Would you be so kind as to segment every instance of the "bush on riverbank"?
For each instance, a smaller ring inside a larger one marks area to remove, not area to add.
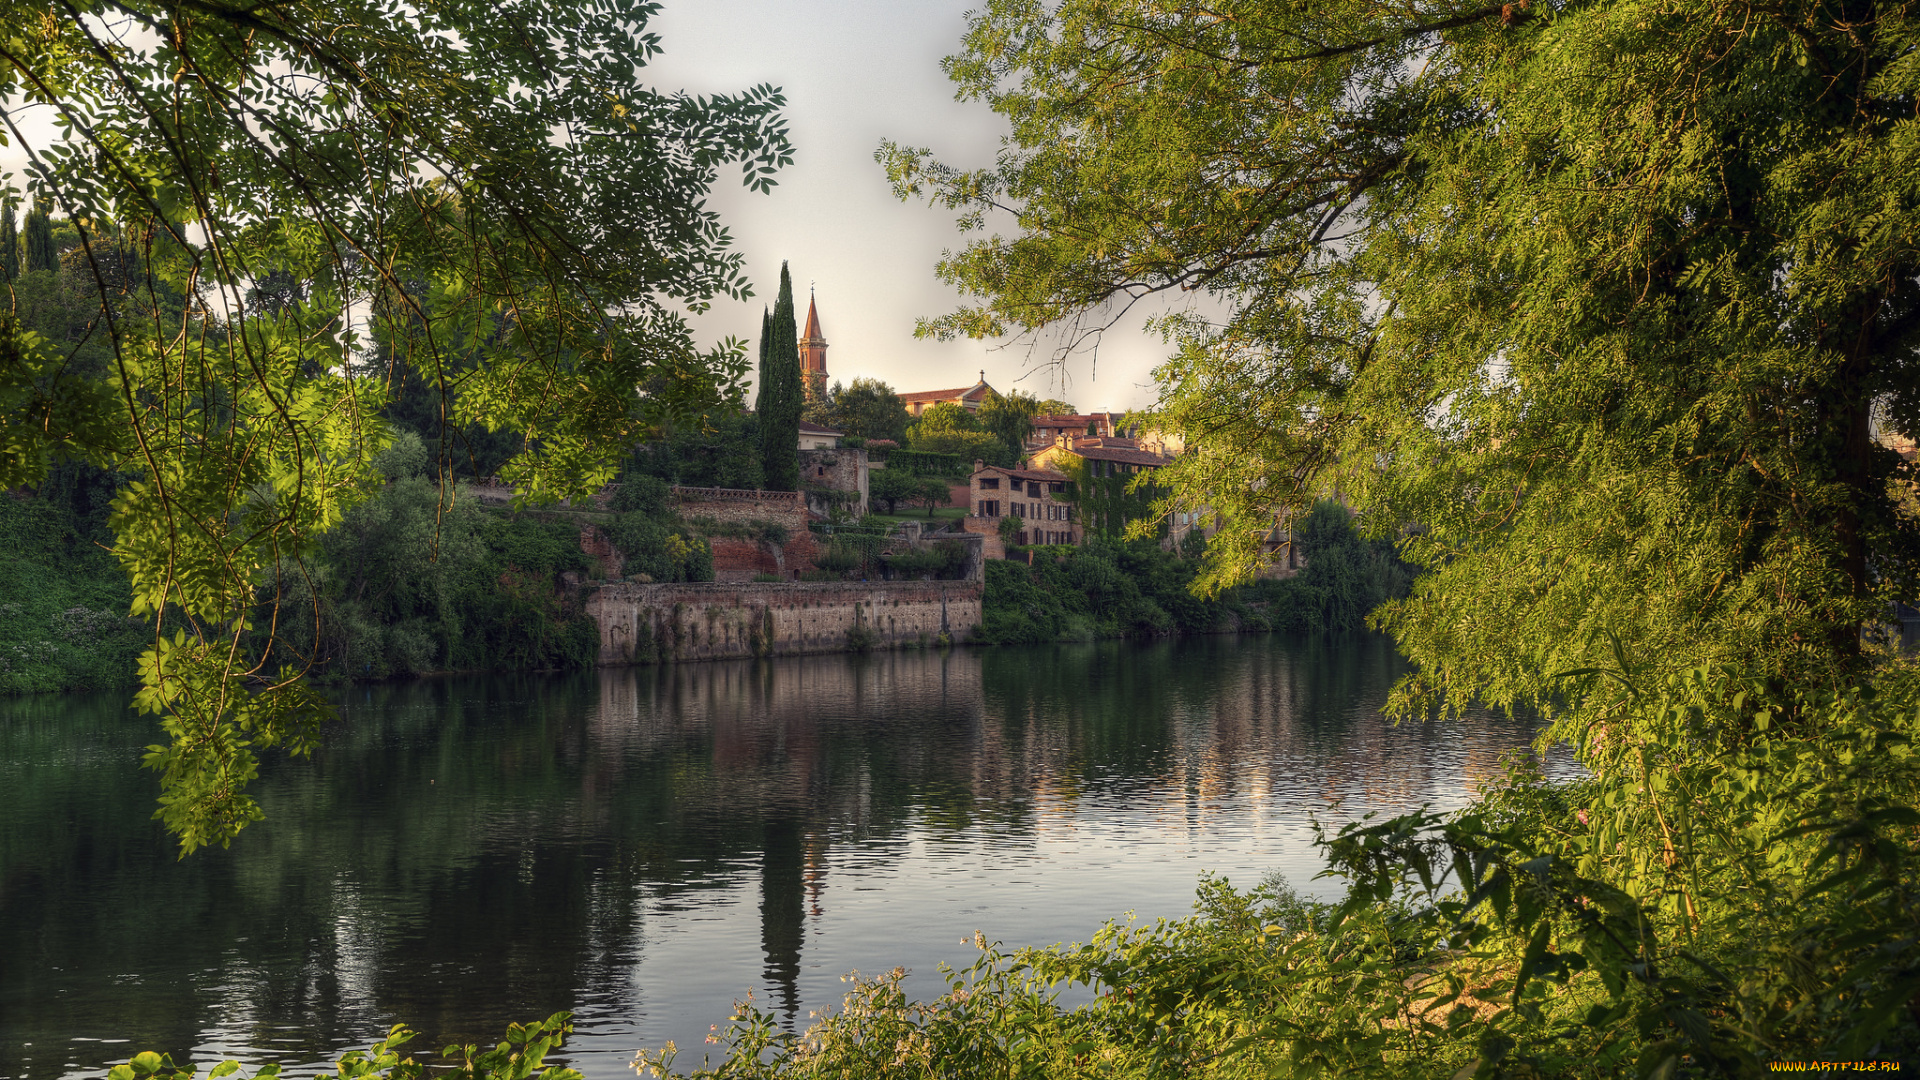
[[[304,667],[311,658],[315,676],[332,680],[380,678],[449,670],[527,670],[589,666],[597,660],[599,633],[577,597],[557,586],[561,573],[588,574],[593,564],[580,550],[577,522],[484,510],[471,500],[440,501],[440,491],[422,475],[401,476],[356,508],[322,538],[304,566],[282,563],[277,585],[262,589],[262,603],[280,607],[273,645],[274,666]],[[255,648],[264,648],[270,610],[262,610]]]
[[[907,1000],[899,972],[858,983],[841,1008],[798,1037],[748,1001],[732,1020],[727,1057],[691,1077],[780,1080],[904,1076],[1305,1077],[1594,1077],[1764,1074],[1767,1061],[1900,1061],[1920,1053],[1920,811],[1919,699],[1912,668],[1899,668],[1869,691],[1783,697],[1732,672],[1688,672],[1655,689],[1588,749],[1593,779],[1555,786],[1519,766],[1479,804],[1449,818],[1426,814],[1356,823],[1324,843],[1348,890],[1341,904],[1305,903],[1275,884],[1247,891],[1203,881],[1195,917],[1145,926],[1110,924],[1087,945],[1002,952],[991,946],[934,1001]],[[1093,988],[1093,1003],[1064,1009],[1055,994],[1069,984]],[[642,1073],[672,1073],[672,1051],[642,1053]]]
[[[1321,500],[1295,531],[1293,541],[1307,564],[1293,578],[1261,580],[1246,587],[1245,596],[1248,602],[1264,606],[1266,617],[1274,629],[1310,632],[1349,632],[1365,629],[1366,616],[1388,601],[1406,597],[1418,570],[1400,559],[1391,541],[1365,539],[1354,529],[1349,511],[1337,501]]]
[[[1266,629],[1235,597],[1205,600],[1188,591],[1198,566],[1195,560],[1164,551],[1152,540],[1029,548],[1032,562],[993,560],[987,561],[982,628],[977,640],[992,645],[1209,632],[1236,625]]]

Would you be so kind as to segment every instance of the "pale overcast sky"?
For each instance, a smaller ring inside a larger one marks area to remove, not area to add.
[[[1095,365],[1085,356],[1069,363],[1064,387],[1056,370],[1045,364],[1052,341],[1000,348],[999,343],[919,341],[912,334],[915,318],[945,313],[960,299],[932,275],[943,250],[962,243],[949,213],[895,200],[873,155],[882,138],[932,149],[951,164],[972,169],[992,163],[1004,125],[982,104],[956,102],[938,61],[957,50],[972,0],[668,0],[653,26],[664,50],[651,70],[657,88],[702,93],[735,92],[762,82],[783,87],[795,158],[771,195],[753,195],[737,184],[738,171],[724,169],[711,203],[729,225],[757,292],[751,303],[721,302],[694,323],[701,339],[758,338],[762,306],[773,304],[781,260],[791,262],[802,321],[808,284],[816,289],[832,380],[877,376],[901,392],[971,385],[982,368],[993,387],[1064,398],[1084,411],[1141,407],[1154,401],[1150,370],[1168,351],[1158,339],[1135,332],[1108,334]],[[17,174],[22,161],[16,147],[0,148],[0,169]]]
[[[903,392],[970,385],[982,368],[996,389],[1024,388],[1041,397],[1063,397],[1084,410],[1127,409],[1152,403],[1150,370],[1167,351],[1160,340],[1136,334],[1109,334],[1096,367],[1085,357],[1070,363],[1066,388],[1041,364],[1050,350],[967,341],[944,344],[912,337],[915,318],[940,314],[958,305],[958,295],[934,278],[933,270],[944,249],[961,245],[950,213],[895,200],[873,155],[882,138],[931,149],[954,165],[971,168],[992,164],[1004,124],[982,104],[956,102],[938,61],[958,49],[970,0],[838,0],[832,3],[755,0],[669,0],[656,23],[664,53],[653,67],[659,88],[719,93],[767,81],[784,88],[795,158],[771,196],[751,195],[725,179],[713,202],[731,227],[758,293],[750,304],[720,304],[697,324],[707,337],[757,338],[762,304],[773,302],[781,259],[791,263],[802,321],[808,282],[815,287],[832,379],[877,376]]]

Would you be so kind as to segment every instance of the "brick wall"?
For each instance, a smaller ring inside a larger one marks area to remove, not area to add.
[[[802,529],[798,534],[790,533],[785,545],[776,545],[760,539],[715,536],[708,539],[713,555],[716,582],[751,582],[756,575],[773,574],[786,579],[794,579],[801,573],[815,569],[814,559],[818,552],[818,546],[809,530]]]
[[[624,557],[614,546],[608,536],[598,527],[590,523],[582,523],[580,530],[580,547],[583,553],[596,560],[599,566],[599,577],[608,580],[618,580],[623,576]]]
[[[849,651],[861,647],[882,648],[934,643],[944,634],[951,640],[965,640],[981,622],[981,583],[964,582],[617,584],[603,586],[591,593],[585,608],[600,626],[602,665]]]

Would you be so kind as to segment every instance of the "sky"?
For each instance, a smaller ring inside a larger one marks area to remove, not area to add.
[[[712,204],[729,224],[758,294],[749,303],[720,303],[695,323],[703,338],[757,339],[762,307],[773,301],[781,260],[789,261],[802,323],[809,284],[815,289],[831,380],[878,377],[900,392],[970,386],[982,370],[991,386],[1069,401],[1083,411],[1129,409],[1153,403],[1150,369],[1168,352],[1158,338],[1130,330],[1108,334],[1097,359],[1078,356],[1061,369],[1050,364],[1052,338],[1035,343],[916,340],[914,319],[952,311],[963,299],[933,275],[943,251],[963,244],[950,212],[895,200],[874,154],[882,139],[931,148],[944,161],[967,169],[991,165],[1006,125],[983,104],[956,102],[939,60],[958,50],[970,4],[965,0],[841,0],[831,3],[754,0],[669,0],[655,23],[664,51],[652,66],[659,89],[707,93],[736,91],[763,82],[783,87],[795,158],[770,196],[750,194],[724,174]]]
[[[943,315],[963,299],[933,275],[943,251],[963,244],[950,212],[895,200],[874,154],[882,139],[929,148],[949,164],[974,169],[992,164],[1006,125],[983,104],[956,102],[939,60],[958,50],[971,0],[668,0],[652,24],[664,50],[650,67],[655,88],[705,94],[737,92],[764,82],[783,88],[794,157],[770,195],[751,193],[738,183],[738,169],[724,169],[709,201],[729,227],[757,294],[748,302],[721,301],[693,320],[698,340],[711,343],[731,335],[757,344],[762,307],[773,304],[782,260],[790,263],[802,322],[809,285],[817,298],[831,381],[875,376],[901,392],[971,386],[982,371],[992,387],[1069,401],[1083,411],[1126,410],[1154,402],[1151,370],[1169,350],[1157,337],[1141,333],[1139,314],[1105,337],[1098,354],[1051,365],[1053,338],[1007,342],[916,340],[915,318]],[[18,175],[23,159],[15,146],[0,148],[0,170]],[[1011,219],[1001,218],[989,228],[1011,229]]]

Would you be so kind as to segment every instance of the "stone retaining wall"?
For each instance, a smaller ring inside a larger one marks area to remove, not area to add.
[[[807,520],[804,493],[673,486],[670,490],[670,498],[681,515],[687,518],[706,518],[731,524],[744,524],[760,521],[776,522],[792,529],[804,530]]]
[[[590,594],[585,608],[600,626],[602,665],[824,653],[936,643],[943,635],[952,642],[969,638],[981,621],[982,584],[970,581],[945,582],[609,584]]]

